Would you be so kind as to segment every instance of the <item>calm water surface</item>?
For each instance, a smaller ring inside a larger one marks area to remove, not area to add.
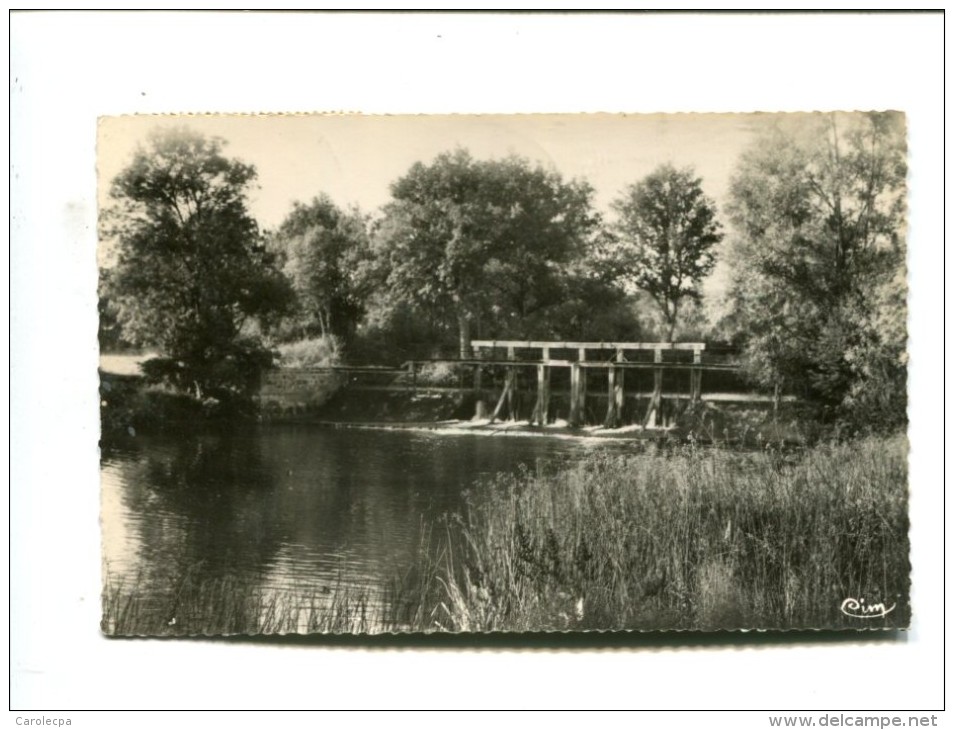
[[[463,510],[466,499],[480,500],[481,483],[496,473],[538,468],[538,462],[571,460],[592,449],[609,447],[576,440],[375,430],[338,430],[312,426],[268,426],[231,433],[166,435],[134,438],[127,445],[104,452],[102,465],[103,543],[108,581],[134,587],[143,600],[165,605],[184,580],[229,579],[265,592],[280,591],[314,602],[316,596],[331,599],[342,586],[359,588],[378,601],[384,600],[381,586],[419,566],[422,535],[440,529],[440,540],[449,540],[442,516]]]

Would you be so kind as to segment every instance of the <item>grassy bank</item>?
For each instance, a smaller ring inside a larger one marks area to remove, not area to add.
[[[148,384],[141,376],[120,375],[100,371],[100,411],[102,443],[108,445],[138,433],[179,432],[184,428],[213,424],[220,427],[250,421],[256,416],[250,401],[242,399],[219,400],[207,397],[201,399],[165,386]]]
[[[673,452],[621,457],[595,456],[571,468],[499,479],[464,519],[465,549],[449,561],[442,625],[452,630],[805,628],[828,627],[875,628],[907,626],[909,618],[906,442],[901,438],[871,439],[838,446],[819,446],[794,456],[768,452],[746,453],[685,448]],[[846,616],[840,606],[847,597],[897,606],[886,618],[859,619]]]
[[[126,636],[248,635],[298,633],[373,633],[426,630],[432,623],[424,609],[438,605],[437,591],[441,585],[432,574],[422,575],[415,573],[381,586],[358,587],[341,583],[326,590],[288,588],[281,590],[268,590],[233,576],[199,579],[185,575],[169,590],[157,596],[153,586],[148,589],[139,578],[128,583],[106,572],[103,594],[101,629],[107,635]]]
[[[386,584],[359,589],[342,584],[320,593],[290,589],[271,593],[231,578],[201,579],[185,575],[159,597],[137,581],[125,583],[107,575],[103,599],[103,631],[115,635],[166,635],[316,632],[584,630],[588,629],[861,628],[906,627],[910,621],[907,500],[907,445],[903,437],[873,438],[786,453],[766,450],[749,452],[693,447],[659,448],[651,444],[629,456],[594,454],[570,465],[544,467],[475,486],[473,502],[466,514],[448,516],[446,528],[435,528],[433,549],[426,529],[417,566]],[[842,613],[842,602],[849,598],[896,607],[883,618],[853,618]]]
[[[234,578],[220,578],[197,582],[161,600],[148,599],[138,586],[113,582],[104,589],[102,629],[105,634],[119,636],[137,636],[239,635],[330,632],[335,633],[371,633],[387,630],[388,624],[372,608],[373,600],[366,590],[339,590],[327,596],[316,592],[304,594],[293,591],[267,592]]]

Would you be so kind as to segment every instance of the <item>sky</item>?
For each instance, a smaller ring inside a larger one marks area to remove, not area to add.
[[[259,176],[249,195],[249,208],[264,230],[277,229],[296,201],[306,202],[324,192],[340,206],[358,205],[364,212],[373,213],[389,200],[389,186],[418,161],[429,162],[442,152],[464,147],[477,159],[495,159],[515,154],[559,172],[565,179],[584,178],[594,187],[594,206],[612,221],[611,203],[628,187],[663,163],[693,167],[720,213],[724,210],[730,179],[739,155],[777,115],[757,114],[674,114],[406,115],[153,115],[105,117],[99,121],[97,156],[100,207],[107,203],[109,182],[126,166],[154,129],[184,125],[199,132],[225,139],[225,155],[255,165]],[[723,292],[727,281],[725,267],[718,267],[703,289],[711,297]],[[104,250],[102,262],[110,257]]]
[[[102,118],[99,127],[98,158],[101,205],[111,180],[131,159],[152,129],[182,125],[226,140],[225,154],[254,165],[258,172],[257,188],[249,196],[250,207],[263,229],[277,228],[295,201],[306,201],[324,191],[339,205],[356,205],[372,213],[389,199],[389,185],[418,161],[427,161],[460,145],[480,159],[518,155],[556,170],[566,178],[586,178],[595,189],[595,204],[603,212],[608,214],[611,202],[628,185],[638,181],[662,163],[694,166],[707,193],[722,204],[737,155],[750,143],[756,130],[770,119],[769,115],[698,114],[654,115],[580,114],[576,115],[436,115],[430,116],[296,115],[123,116]]]
[[[259,175],[249,194],[249,208],[263,230],[275,230],[289,213],[295,201],[306,202],[324,192],[339,206],[356,206],[372,214],[390,199],[389,186],[416,162],[429,162],[441,153],[463,146],[477,159],[496,159],[515,154],[559,172],[565,179],[584,178],[594,187],[594,206],[612,221],[611,204],[625,189],[665,163],[693,167],[720,212],[724,210],[729,181],[739,155],[774,115],[756,114],[567,114],[465,115],[235,114],[231,115],[153,115],[101,117],[97,143],[98,196],[100,208],[108,203],[109,182],[130,162],[153,130],[183,125],[207,135],[225,139],[225,155],[254,165]],[[726,288],[728,271],[719,265],[703,286],[707,297],[714,301]],[[109,263],[111,251],[100,250],[101,263]]]

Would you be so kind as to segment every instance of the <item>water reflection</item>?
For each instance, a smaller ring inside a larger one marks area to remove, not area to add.
[[[533,438],[458,436],[406,432],[338,430],[304,426],[271,426],[218,434],[187,433],[137,438],[126,446],[103,454],[103,555],[111,584],[133,592],[147,611],[162,612],[161,620],[173,625],[191,587],[212,585],[257,595],[281,594],[297,605],[307,601],[313,610],[329,611],[343,591],[362,596],[363,610],[380,611],[389,598],[383,590],[392,580],[420,568],[421,537],[440,523],[442,515],[463,509],[464,495],[478,477],[534,466],[538,460],[570,459],[583,448],[578,442]]]

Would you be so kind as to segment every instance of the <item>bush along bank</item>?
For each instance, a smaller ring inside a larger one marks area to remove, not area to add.
[[[102,440],[106,443],[143,433],[156,432],[213,423],[224,424],[251,419],[255,416],[255,408],[250,399],[227,395],[198,397],[166,386],[150,384],[140,376],[118,375],[100,372],[100,407]]]

